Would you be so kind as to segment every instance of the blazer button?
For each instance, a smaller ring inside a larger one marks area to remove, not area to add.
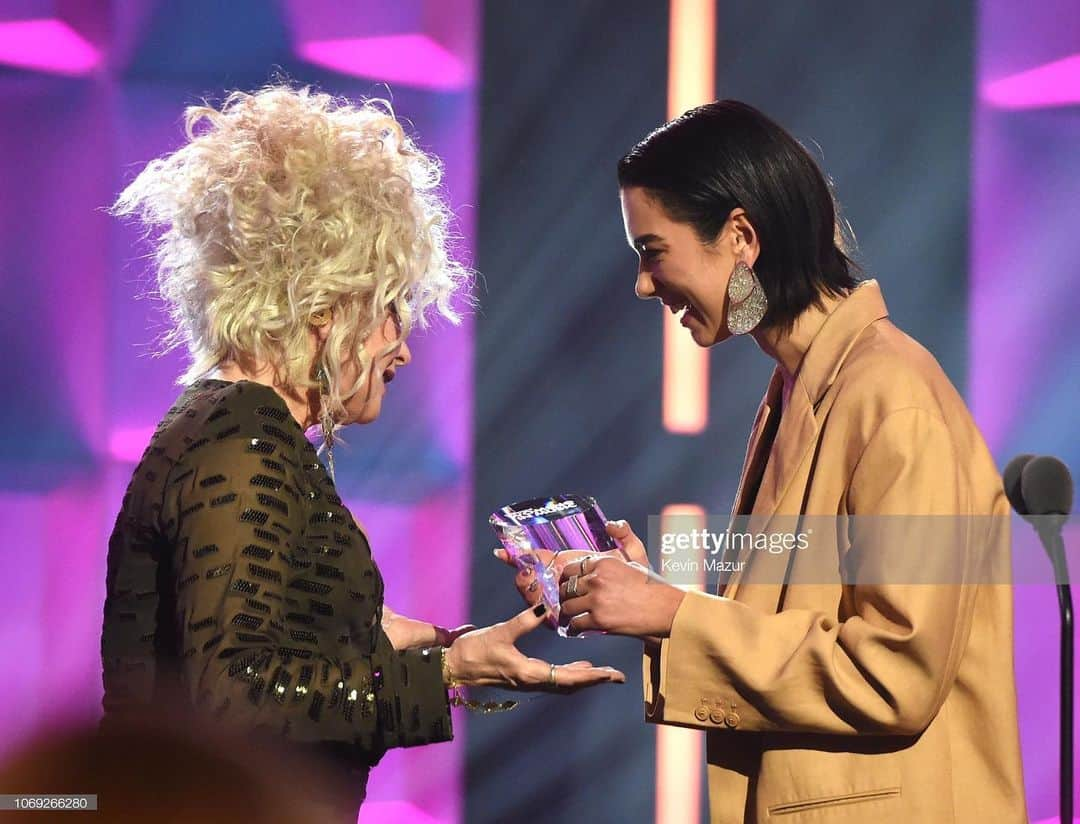
[[[695,718],[700,722],[704,722],[709,719],[709,713],[707,709],[704,705],[700,705],[695,709],[694,714]]]
[[[740,720],[740,717],[736,711],[732,711],[723,719],[725,724],[729,727],[733,728],[737,726]]]
[[[721,710],[717,709],[711,712],[709,716],[709,720],[714,724],[719,725],[723,723],[724,719],[724,714]]]

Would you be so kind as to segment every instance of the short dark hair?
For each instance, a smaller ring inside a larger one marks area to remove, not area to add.
[[[742,207],[759,237],[760,253],[754,267],[770,305],[762,323],[789,329],[798,316],[825,293],[838,295],[858,284],[861,271],[838,243],[837,207],[826,178],[806,149],[787,131],[752,106],[735,100],[723,100],[696,107],[652,132],[629,151],[618,163],[619,187],[642,187],[651,193],[673,220],[690,224],[703,244],[715,240],[733,208]]]

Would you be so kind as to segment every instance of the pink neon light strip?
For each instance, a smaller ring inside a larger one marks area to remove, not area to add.
[[[700,805],[702,764],[705,752],[703,731],[662,725],[656,727],[656,800],[654,824],[678,824],[689,821],[701,821]],[[665,506],[661,513],[660,533],[687,533],[687,528],[704,529],[707,523],[705,510],[699,504],[677,503]],[[696,558],[700,584],[688,588],[700,590],[705,587],[703,553]]]
[[[101,61],[101,53],[65,23],[56,19],[32,19],[27,20],[0,22],[0,64],[42,72],[73,76],[85,75],[93,71]]]
[[[345,74],[389,82],[406,86],[444,91],[460,90],[470,86],[473,81],[466,63],[424,34],[405,34],[388,36],[310,41],[299,44],[297,51],[300,56],[311,63]]]
[[[670,0],[668,92],[668,118],[673,119],[692,107],[712,101],[715,96],[715,80],[716,0]],[[708,424],[709,374],[708,351],[698,346],[673,313],[663,312],[663,327],[662,424],[667,431],[687,435],[701,434]]]
[[[1080,104],[1080,53],[984,84],[981,97],[988,103],[997,107],[1011,109],[1056,107]]]

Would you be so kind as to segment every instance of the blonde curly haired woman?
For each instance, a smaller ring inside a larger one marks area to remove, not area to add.
[[[169,345],[185,344],[192,355],[182,394],[161,422],[134,473],[110,540],[102,642],[105,724],[141,711],[187,712],[312,754],[334,766],[341,779],[341,797],[313,800],[321,817],[355,820],[369,770],[388,748],[450,740],[449,690],[461,684],[563,692],[625,678],[620,672],[582,662],[558,666],[523,656],[513,642],[544,621],[532,608],[499,625],[450,631],[393,613],[384,605],[382,580],[366,539],[334,488],[332,450],[335,428],[377,419],[388,383],[412,358],[405,338],[432,310],[456,322],[451,298],[469,278],[448,252],[448,210],[439,195],[440,166],[412,143],[383,101],[351,103],[309,90],[272,85],[253,94],[233,92],[219,109],[201,105],[186,109],[187,144],[148,165],[115,201],[113,214],[138,216],[154,235],[159,290],[173,321]],[[304,434],[320,426],[327,446],[326,470]]]

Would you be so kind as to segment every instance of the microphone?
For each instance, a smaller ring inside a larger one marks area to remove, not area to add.
[[[1003,473],[1003,484],[1005,493],[1012,507],[1017,513],[1025,517],[1029,515],[1021,489],[1021,477],[1023,469],[1034,459],[1034,455],[1025,453],[1014,457],[1008,464]]]
[[[1049,456],[1038,456],[1027,462],[1020,473],[1020,489],[1027,519],[1032,523],[1052,561],[1059,584],[1069,584],[1062,533],[1062,529],[1072,508],[1073,492],[1073,482],[1068,469],[1059,459]]]
[[[1066,465],[1058,459],[1050,456],[1042,456],[1031,459],[1021,470],[1020,485],[1023,500],[1029,516],[1055,516],[1054,521],[1060,520],[1059,528],[1071,512],[1074,490],[1072,478]]]
[[[1064,571],[1064,548],[1061,541],[1061,530],[1071,511],[1074,491],[1073,481],[1066,465],[1056,457],[1021,454],[1010,460],[1003,473],[1003,488],[1012,508],[1035,528],[1051,560],[1060,583],[1068,583]]]
[[[1074,488],[1069,470],[1062,461],[1053,457],[1022,454],[1010,461],[1003,474],[1004,491],[1014,510],[1032,524],[1050,558],[1054,571],[1058,596],[1061,625],[1060,656],[1059,804],[1061,821],[1073,821],[1073,718],[1074,714],[1073,655],[1073,609],[1062,529],[1072,507]]]

